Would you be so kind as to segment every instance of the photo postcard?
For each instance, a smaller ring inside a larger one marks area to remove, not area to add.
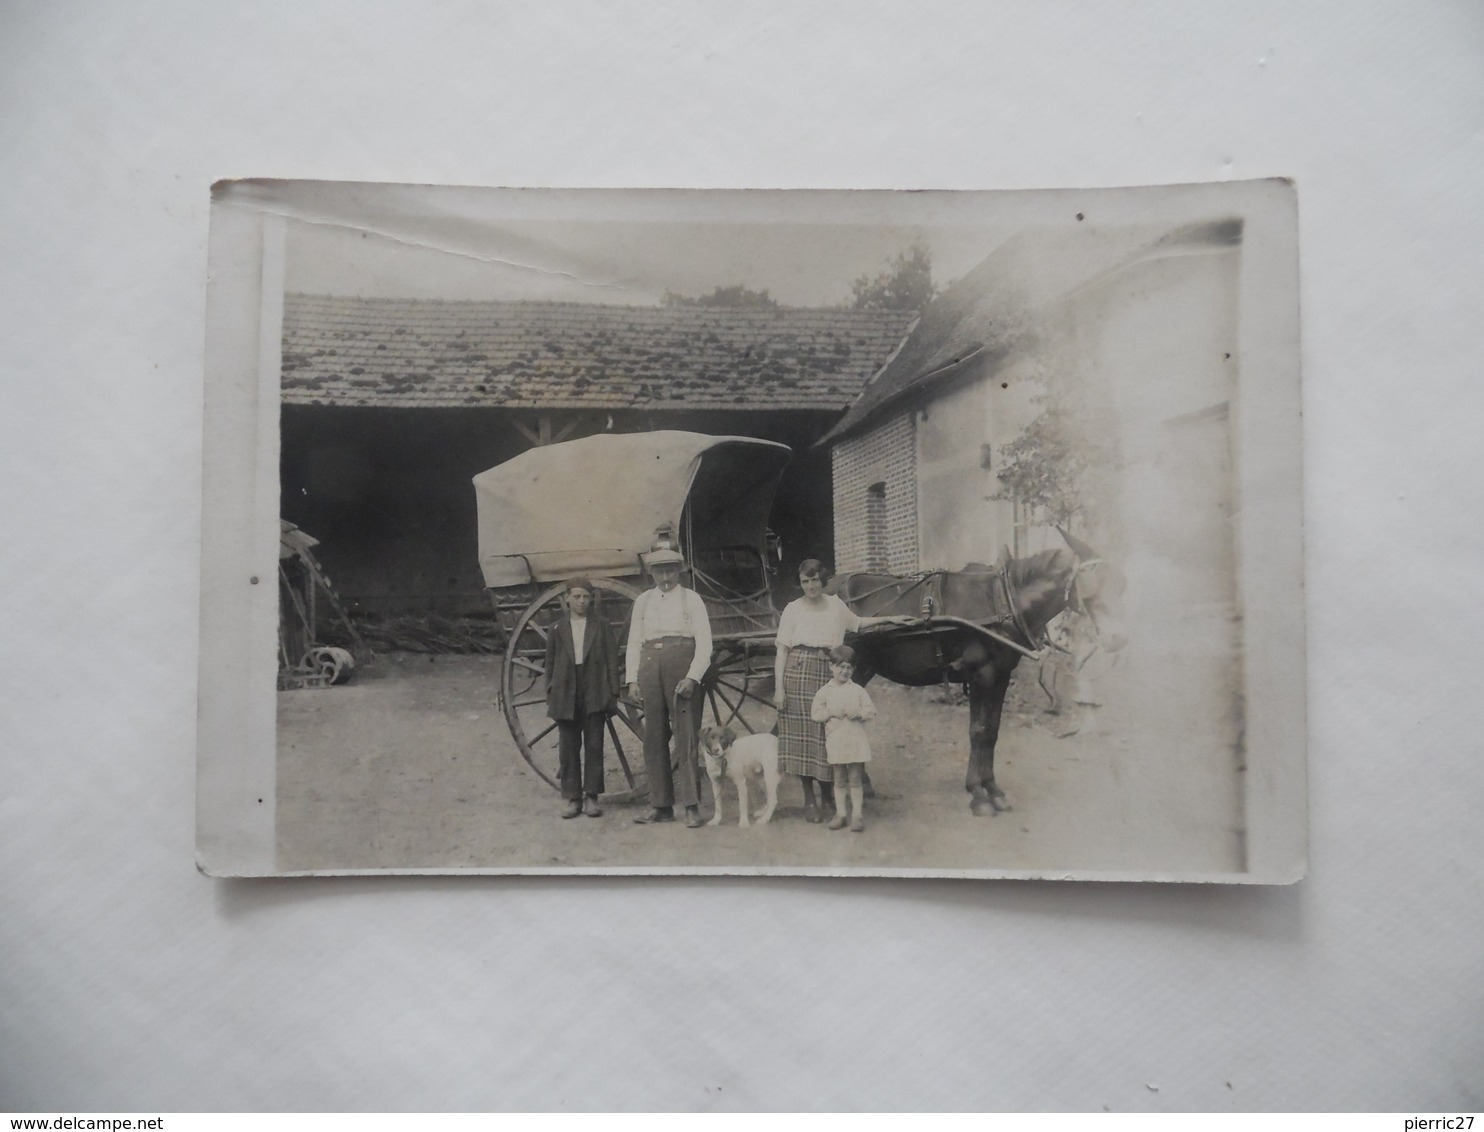
[[[551,190],[238,180],[213,187],[208,282],[197,851],[210,876],[383,873],[782,874],[1289,883],[1304,875],[1306,850],[1305,692],[1296,190],[1285,180],[1156,187],[1002,192]]]

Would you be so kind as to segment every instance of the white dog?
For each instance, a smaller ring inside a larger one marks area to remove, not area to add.
[[[736,786],[740,813],[739,825],[746,828],[751,824],[749,819],[750,799],[748,781],[750,775],[762,774],[766,793],[766,805],[757,818],[759,824],[768,823],[776,808],[779,777],[777,736],[770,734],[752,734],[738,738],[731,729],[708,726],[700,731],[700,744],[712,790],[715,812],[709,824],[715,826],[722,822],[723,804],[720,786],[722,777],[729,777]]]

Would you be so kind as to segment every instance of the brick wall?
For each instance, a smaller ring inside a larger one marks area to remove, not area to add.
[[[915,457],[915,431],[913,414],[908,411],[885,420],[875,428],[834,445],[832,452],[836,570],[885,570],[894,573],[912,573],[918,569],[917,491]]]

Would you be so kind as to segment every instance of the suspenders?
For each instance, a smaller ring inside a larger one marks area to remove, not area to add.
[[[687,591],[682,586],[677,586],[676,592],[681,592],[682,617],[685,634],[693,638],[694,634],[689,600],[684,596]],[[644,606],[641,616],[643,620],[641,627],[641,642],[646,642],[651,639],[648,634],[647,627],[647,621],[652,598],[644,596]],[[656,589],[646,590],[646,595],[657,593]]]

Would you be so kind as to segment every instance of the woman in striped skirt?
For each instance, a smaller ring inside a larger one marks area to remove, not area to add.
[[[774,706],[778,709],[779,770],[800,776],[805,800],[805,820],[814,824],[826,820],[834,809],[831,768],[827,760],[823,725],[811,720],[811,707],[817,691],[831,680],[829,651],[843,643],[846,633],[882,623],[911,623],[911,617],[858,617],[837,597],[823,593],[828,576],[824,565],[814,558],[802,561],[798,573],[803,596],[787,604],[781,616],[776,645]],[[816,802],[816,779],[820,788]]]

